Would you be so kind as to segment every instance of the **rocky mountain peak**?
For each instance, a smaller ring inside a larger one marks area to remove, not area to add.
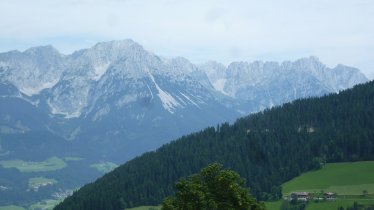
[[[24,51],[25,54],[30,55],[44,56],[47,55],[61,55],[59,51],[51,45],[46,45],[44,46],[32,47]]]
[[[351,87],[355,84],[364,82],[368,79],[356,69],[343,65],[339,65],[333,69],[328,68],[315,56],[280,63],[267,61],[239,62],[232,62],[228,67],[216,62],[210,62],[198,66],[193,64],[187,59],[180,57],[169,59],[163,59],[145,50],[142,46],[130,39],[117,41],[101,42],[90,48],[77,51],[70,55],[63,56],[51,45],[31,48],[22,53],[4,53],[0,54],[1,75],[5,75],[3,80],[14,85],[23,93],[30,96],[39,94],[42,90],[46,90],[49,105],[53,114],[61,114],[72,117],[78,117],[92,103],[91,99],[98,101],[100,97],[108,98],[112,97],[113,91],[119,94],[131,88],[131,95],[139,90],[146,96],[159,93],[165,93],[163,99],[175,97],[175,101],[178,101],[177,96],[172,94],[178,85],[179,92],[186,88],[190,93],[205,92],[214,95],[225,95],[235,101],[260,100],[263,107],[315,94],[313,88],[304,86],[308,83],[318,89],[317,94],[339,91]],[[281,95],[277,96],[269,93],[283,88],[287,93],[287,97]],[[179,93],[178,97],[184,97]]]

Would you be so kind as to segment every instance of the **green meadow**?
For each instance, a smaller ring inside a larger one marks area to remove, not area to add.
[[[114,163],[110,162],[100,162],[102,163],[91,164],[90,167],[95,169],[103,173],[107,173],[111,171],[117,167],[118,167],[118,165]]]
[[[374,161],[362,161],[361,162],[327,163],[322,169],[308,172],[301,175],[287,182],[282,185],[283,195],[286,196],[291,192],[300,191],[304,191],[312,193],[333,192],[337,194],[337,198],[336,201],[321,201],[317,202],[313,201],[308,202],[306,210],[337,210],[341,205],[345,208],[352,205],[355,200],[360,204],[368,205],[369,204],[374,204]],[[272,202],[266,202],[265,205],[268,210],[279,210],[283,200]],[[363,195],[365,190],[367,193],[366,197]]]
[[[162,208],[159,206],[142,206],[133,208],[129,209],[125,209],[128,210],[159,210]]]
[[[80,157],[75,157],[70,156],[62,158],[66,161],[79,161],[84,159]]]
[[[339,195],[362,195],[364,189],[370,194],[374,194],[374,161],[363,161],[361,162],[330,163],[324,166],[322,170],[311,171],[303,174],[282,185],[283,195],[287,195],[291,192],[296,191],[319,192],[322,190],[325,192],[329,191],[337,193]]]
[[[0,161],[0,165],[4,168],[15,168],[21,172],[43,172],[59,170],[67,166],[67,164],[61,159],[57,157],[52,157],[44,161],[39,162],[35,162],[19,160],[10,160]]]
[[[25,210],[25,208],[18,206],[12,205],[8,205],[10,206],[0,206],[0,210]]]
[[[266,209],[269,210],[280,210],[280,207],[283,201],[281,200],[277,201],[269,202],[265,202]]]
[[[338,199],[335,201],[322,201],[318,202],[310,201],[307,205],[306,210],[336,210],[341,206],[345,208],[345,210],[348,206],[352,206],[354,201],[364,205],[374,204],[374,200],[364,199]],[[269,210],[280,210],[281,205],[283,201],[279,200],[280,201],[270,202],[265,202],[266,209]]]
[[[336,201],[332,202],[318,202],[320,203],[311,202],[308,204],[306,210],[336,210],[341,206],[345,208],[345,209],[350,206],[352,206],[354,201],[352,200],[337,199]],[[366,205],[373,204],[374,202],[373,200],[365,200],[357,199],[359,200],[355,200],[360,204]]]
[[[62,201],[60,200],[55,200],[51,199],[49,200],[44,200],[35,204],[32,205],[27,209],[32,210],[51,210],[60,202]]]

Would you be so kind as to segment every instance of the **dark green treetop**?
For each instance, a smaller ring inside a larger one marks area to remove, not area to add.
[[[223,169],[221,164],[214,163],[209,165],[198,173],[191,176],[185,179],[181,179],[176,185],[176,189],[177,191],[175,195],[165,199],[162,206],[162,210],[241,210],[260,210],[265,209],[262,203],[259,203],[254,199],[245,185],[245,181],[241,178],[239,174],[231,170]]]

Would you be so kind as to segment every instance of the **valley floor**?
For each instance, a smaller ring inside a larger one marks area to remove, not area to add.
[[[341,205],[345,208],[348,206],[352,206],[355,201],[359,203],[359,204],[368,205],[374,204],[374,161],[361,161],[359,162],[331,163],[326,164],[322,169],[308,172],[301,175],[287,182],[282,185],[283,192],[283,196],[286,197],[292,192],[309,192],[313,197],[321,196],[325,192],[332,192],[336,193],[336,201],[310,201],[307,203],[306,210],[337,210]],[[38,202],[28,208],[30,209],[51,209],[60,201],[52,200]],[[265,205],[268,210],[279,210],[283,202],[287,202],[289,201],[278,200],[280,201],[266,202]],[[159,210],[161,206],[142,206],[128,210]],[[22,210],[26,208],[18,206],[1,206],[0,210]]]

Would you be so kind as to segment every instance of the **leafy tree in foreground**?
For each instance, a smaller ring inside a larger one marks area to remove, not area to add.
[[[222,164],[214,163],[209,165],[198,173],[191,176],[186,179],[181,179],[176,185],[176,192],[175,196],[166,198],[162,205],[162,210],[261,210],[265,209],[262,203],[258,203],[252,196],[249,191],[245,186],[245,181],[235,171],[222,169]]]

